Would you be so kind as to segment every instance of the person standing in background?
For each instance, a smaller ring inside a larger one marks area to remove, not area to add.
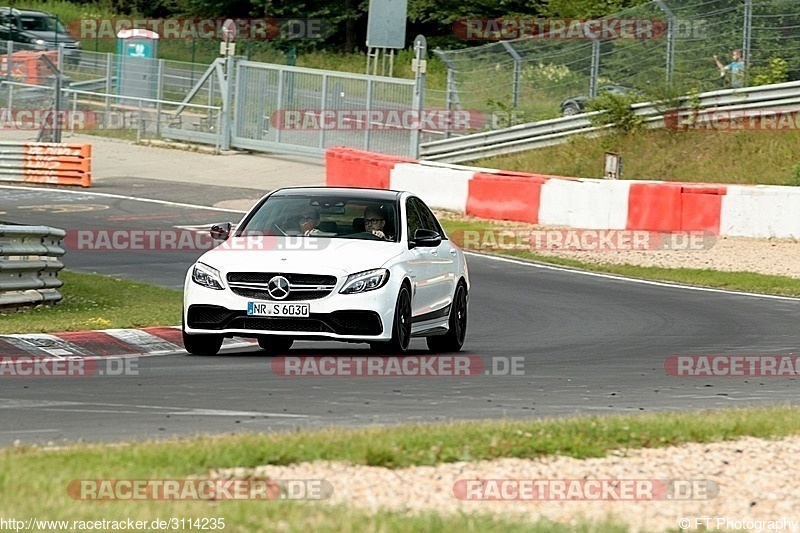
[[[745,68],[742,51],[741,49],[737,49],[732,52],[733,61],[727,65],[723,65],[716,54],[712,57],[716,63],[717,67],[720,71],[720,76],[723,78],[728,70],[731,74],[731,88],[739,88],[744,86],[744,68]]]

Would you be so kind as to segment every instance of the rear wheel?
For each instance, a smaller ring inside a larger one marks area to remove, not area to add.
[[[291,338],[282,336],[264,335],[257,338],[259,346],[268,353],[276,355],[288,351],[291,347],[294,340]]]
[[[411,336],[411,298],[407,285],[403,285],[398,294],[392,328],[392,339],[387,343],[370,343],[372,351],[381,353],[404,354],[408,349]]]
[[[449,319],[449,327],[448,332],[444,335],[427,337],[427,344],[430,351],[437,352],[457,352],[461,350],[465,339],[467,326],[467,291],[464,284],[460,283],[457,287],[452,306]]]

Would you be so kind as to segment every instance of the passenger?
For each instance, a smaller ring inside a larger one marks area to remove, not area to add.
[[[299,229],[301,234],[305,236],[321,233],[318,227],[320,223],[320,213],[318,208],[309,206],[303,209],[299,217]]]

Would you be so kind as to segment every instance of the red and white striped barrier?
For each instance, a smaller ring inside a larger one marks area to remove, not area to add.
[[[344,148],[331,148],[326,153],[327,186],[342,185],[413,191],[431,206],[479,217],[587,229],[618,229],[660,231],[664,232],[702,230],[721,235],[767,238],[800,238],[800,187],[774,186],[750,186],[647,181],[587,179],[505,171],[428,162],[419,162]]]

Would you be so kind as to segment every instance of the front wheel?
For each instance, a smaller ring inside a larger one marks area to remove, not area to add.
[[[223,341],[223,335],[207,334],[190,335],[183,331],[182,332],[183,343],[185,349],[189,354],[201,356],[209,356],[216,355],[220,349]]]
[[[411,336],[411,299],[408,287],[403,284],[398,294],[392,328],[392,339],[387,343],[371,343],[372,351],[388,352],[394,354],[404,354],[408,349]]]
[[[452,306],[449,319],[448,332],[444,335],[427,337],[427,344],[429,349],[433,352],[456,352],[460,351],[465,340],[467,325],[467,291],[464,284],[460,283],[457,287]]]
[[[269,354],[277,355],[288,351],[291,347],[294,340],[291,338],[282,336],[265,335],[257,337],[258,343],[261,348]]]

